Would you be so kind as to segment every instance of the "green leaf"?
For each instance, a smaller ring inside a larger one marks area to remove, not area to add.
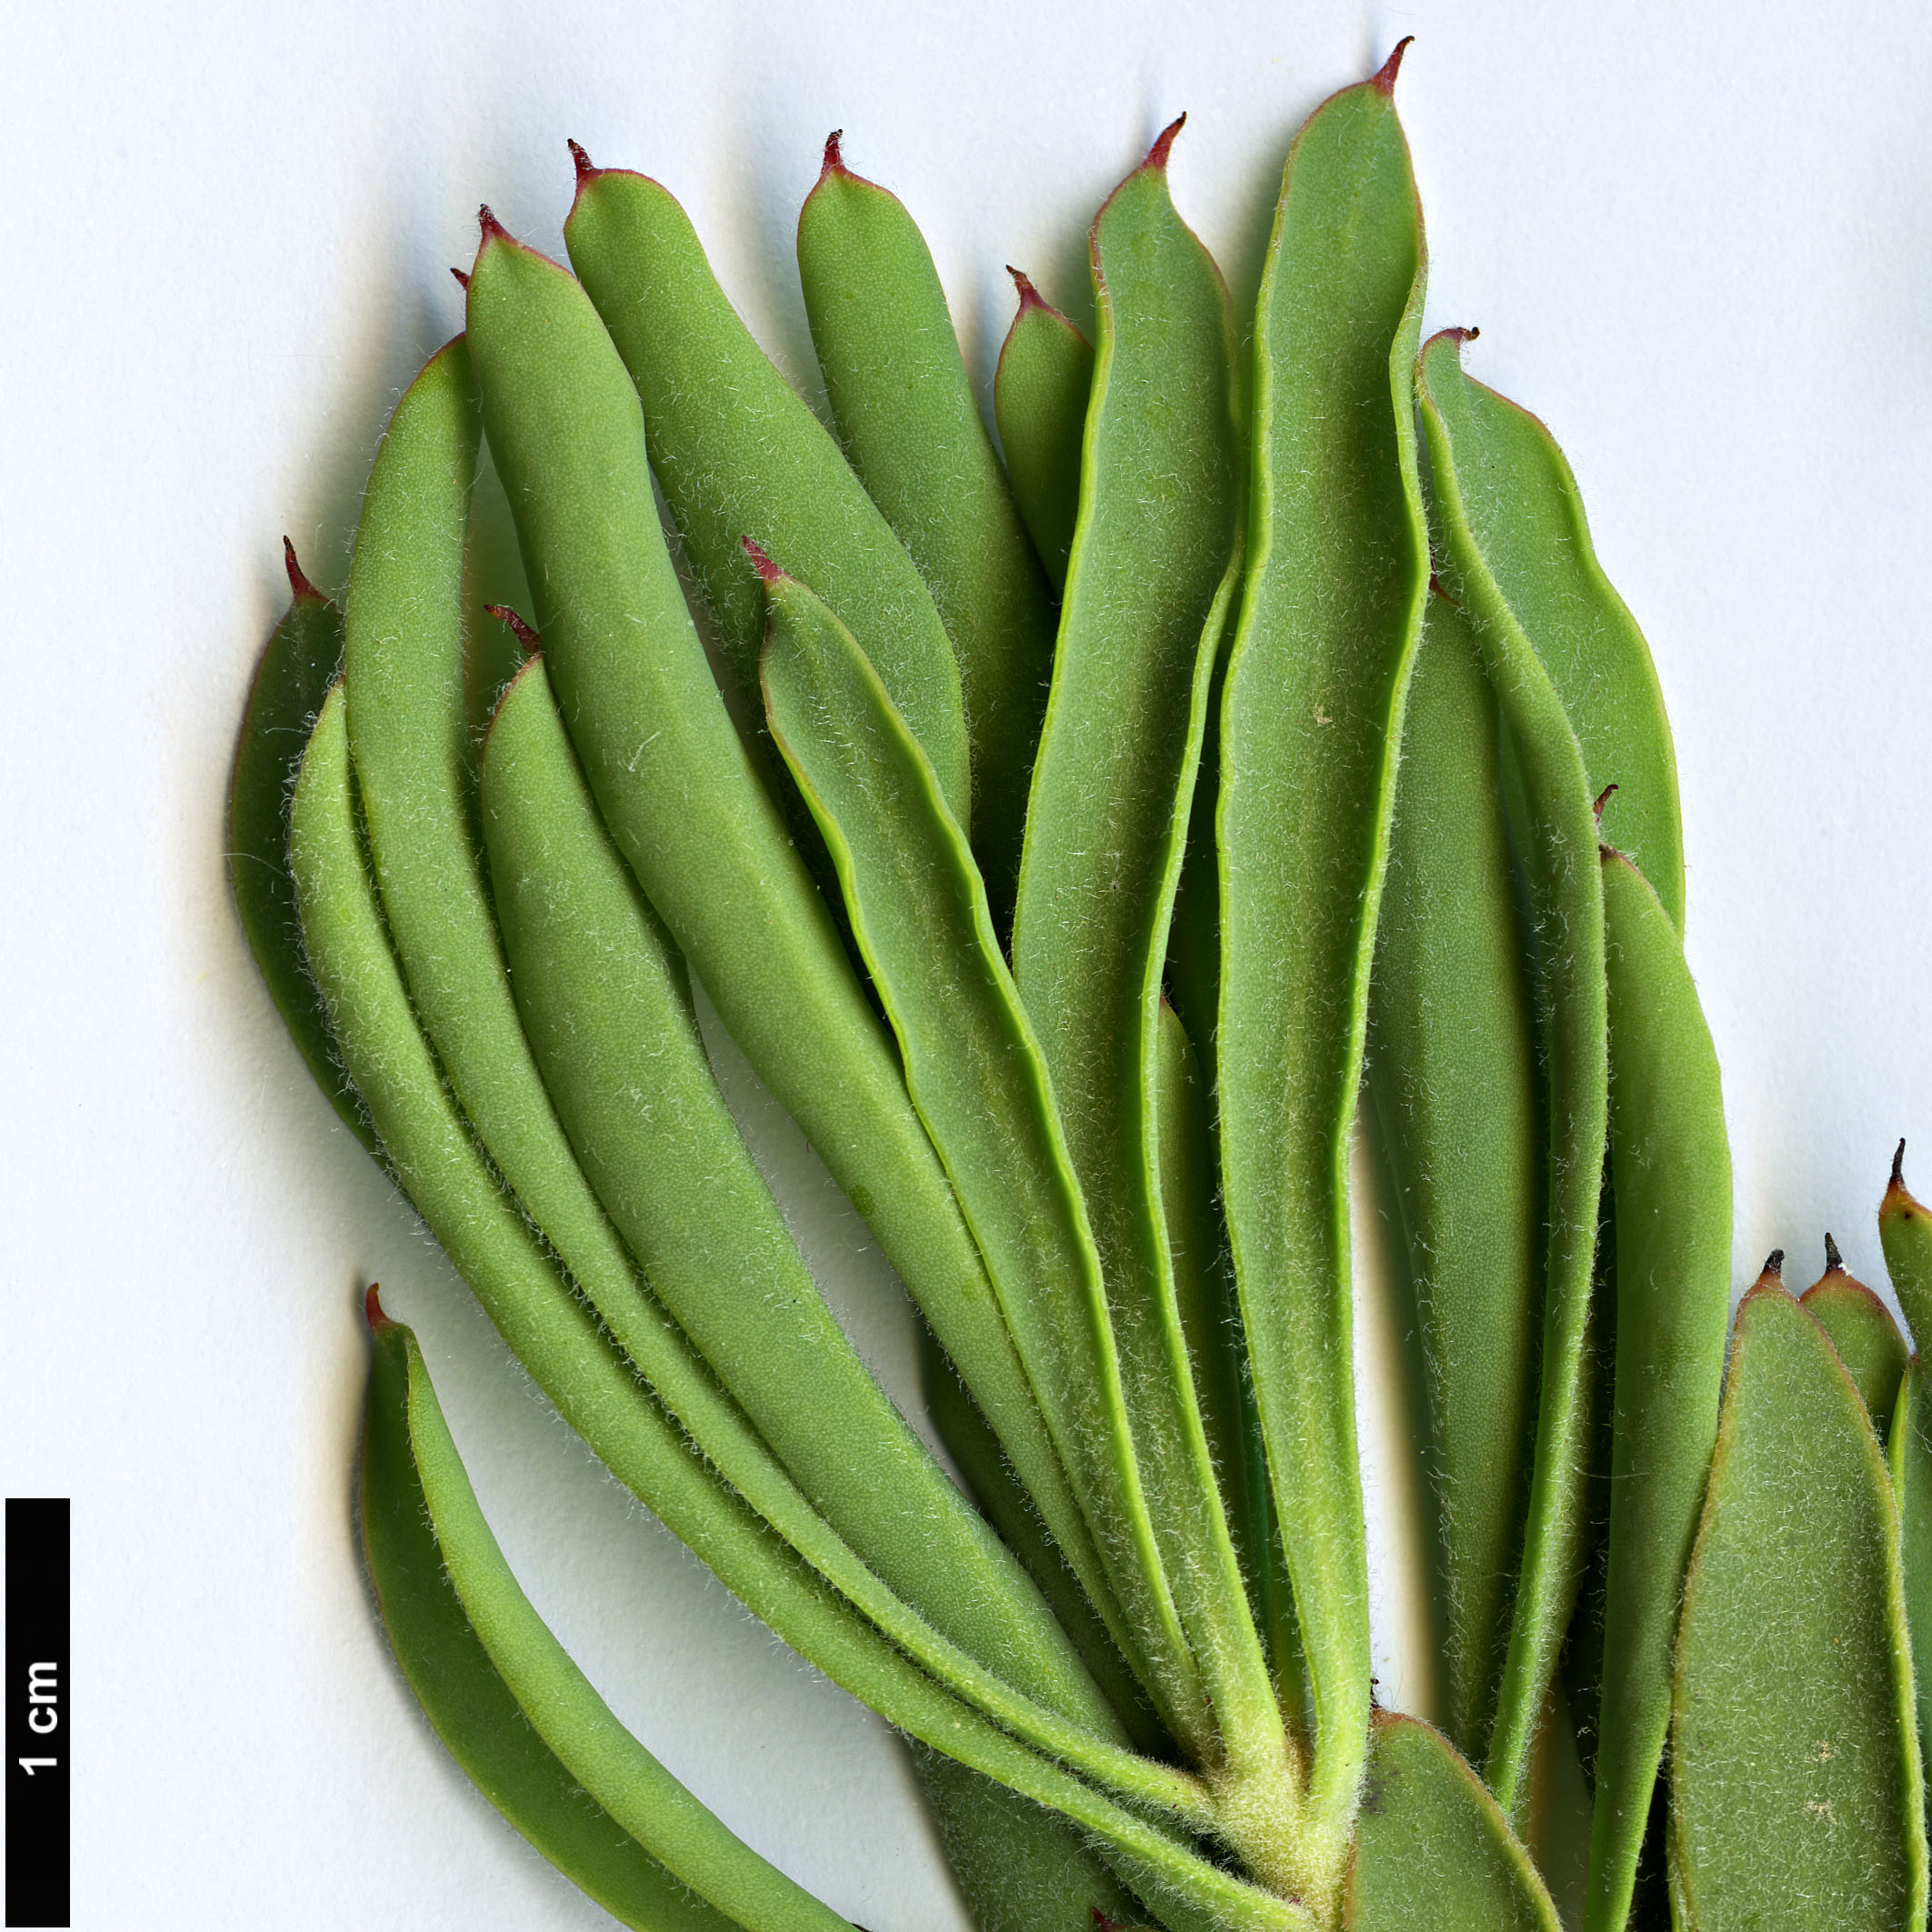
[[[931,593],[958,661],[971,763],[972,839],[998,927],[1009,924],[1026,809],[1027,786],[1054,654],[1054,599],[981,415],[931,253],[908,211],[893,194],[844,167],[836,134],[827,143],[824,171],[799,214],[796,248],[806,313],[839,436],[862,483],[910,554]]]
[[[540,658],[505,694],[483,756],[480,796],[500,924],[519,1013],[542,1076],[589,1183],[662,1304],[811,1503],[874,1573],[955,1644],[1024,1692],[1105,1737],[1120,1733],[1045,1603],[877,1384],[825,1300],[721,1096],[696,1024],[686,966],[607,835],[570,746]],[[646,1319],[640,1348],[622,1311],[599,1304],[616,1335],[722,1471],[759,1507],[733,1458],[656,1366],[666,1351]]]
[[[580,154],[577,194],[564,229],[571,262],[627,366],[642,405],[653,467],[717,626],[726,660],[753,707],[764,613],[756,578],[743,562],[742,539],[754,536],[783,566],[814,586],[848,622],[933,765],[942,794],[963,828],[971,822],[968,748],[959,668],[931,594],[906,549],[826,430],[767,359],[723,293],[686,212],[660,183],[625,170],[595,168]]]
[[[1487,386],[1465,375],[1455,397],[1459,505],[1494,581],[1547,670],[1580,742],[1592,796],[1613,785],[1618,788],[1606,813],[1606,833],[1649,880],[1680,934],[1685,914],[1685,878],[1676,757],[1657,672],[1641,632],[1597,560],[1577,483],[1558,446],[1539,419]]]
[[[339,669],[343,653],[343,616],[302,575],[292,546],[284,540],[293,596],[292,604],[265,646],[254,675],[231,778],[227,859],[231,887],[246,937],[275,1004],[310,1072],[345,1125],[378,1158],[380,1146],[340,1063],[328,1021],[303,950],[288,856],[288,804],[310,726]]]
[[[1877,1294],[1842,1268],[1836,1246],[1827,1240],[1827,1269],[1801,1296],[1801,1303],[1824,1328],[1860,1394],[1882,1445],[1887,1438],[1910,1351],[1895,1320]]]
[[[1089,403],[1095,360],[1093,346],[1066,315],[1043,299],[1026,275],[1011,269],[1019,294],[1019,306],[1002,345],[995,377],[995,412],[1015,499],[1056,591],[1064,586],[1078,510],[1085,421]]]
[[[1308,1799],[1337,1877],[1362,1774],[1371,1703],[1366,1543],[1355,1423],[1347,1174],[1361,1077],[1375,926],[1382,887],[1404,700],[1426,595],[1430,562],[1419,487],[1412,383],[1426,269],[1420,207],[1406,144],[1393,107],[1394,60],[1382,75],[1323,103],[1296,137],[1286,167],[1256,318],[1251,500],[1242,610],[1226,671],[1219,753],[1222,956],[1216,1064],[1226,1210],[1269,1471],[1309,1676],[1315,1728]]]
[[[407,1447],[430,1537],[471,1634],[536,1736],[588,1795],[680,1882],[746,1932],[836,1932],[847,1923],[743,1843],[624,1727],[565,1651],[523,1591],[483,1517],[411,1332],[398,1325],[400,1364],[383,1393],[399,1403]]]
[[[1368,1771],[1347,1882],[1344,1923],[1347,1932],[1560,1932],[1555,1908],[1529,1858],[1497,1803],[1467,1764],[1437,1731],[1414,1718],[1380,1711],[1374,1720]]]
[[[409,1439],[407,1408],[412,1365],[418,1362],[408,1328],[381,1317],[371,1290],[373,1355],[362,1441],[359,1518],[366,1560],[390,1642],[402,1669],[434,1727],[481,1793],[543,1855],[615,1917],[641,1932],[726,1932],[739,1923],[702,1900],[645,1849],[588,1795],[535,1731],[484,1649],[450,1581],[430,1520]]]
[[[1881,1244],[1890,1280],[1909,1328],[1914,1345],[1921,1350],[1932,1346],[1932,1213],[1904,1186],[1903,1168],[1906,1142],[1901,1138],[1896,1153],[1890,1179],[1878,1216]]]
[[[1101,1919],[1124,1927],[1144,1924],[1146,1915],[1065,1819],[938,1754],[916,1745],[912,1754],[927,1807],[937,1824],[944,1850],[980,1932],[1093,1932]]]
[[[983,886],[922,752],[852,635],[809,589],[774,570],[764,678],[772,734],[821,826],[838,869],[856,935],[900,1042],[907,1086],[973,1229],[1126,1614],[1125,1652],[1153,1673],[1149,1685],[1176,1736],[1198,1735],[1199,1688],[1163,1577],[1123,1403],[1119,1363],[1085,1205],[1072,1171],[1045,1063],[994,934]]]
[[[1509,1625],[1512,1576],[1519,1557],[1536,1398],[1535,1367],[1541,1300],[1542,1176],[1532,1002],[1500,789],[1500,736],[1496,706],[1467,617],[1446,597],[1432,595],[1409,691],[1369,1014],[1368,1073],[1407,1245],[1425,1370],[1446,1629],[1446,1733],[1475,1761],[1486,1751]]]
[[[1685,1594],[1674,1698],[1671,1877],[1678,1923],[1685,1932],[1810,1932],[1818,1927],[1911,1932],[1924,1924],[1927,1874],[1923,1791],[1896,1512],[1885,1467],[1861,1398],[1819,1325],[1776,1283],[1760,1283],[1740,1306],[1710,1487]]]
[[[1627,1919],[1669,1721],[1672,1651],[1682,1581],[1695,1537],[1717,1424],[1729,1305],[1732,1216],[1731,1167],[1717,1058],[1676,928],[1659,897],[1629,861],[1607,848],[1602,856],[1609,1020],[1610,1131],[1617,1263],[1613,1446],[1605,1607],[1605,1645],[1587,1926],[1594,1932],[1621,1932]]]
[[[1587,1346],[1607,1136],[1607,1031],[1602,881],[1597,833],[1581,748],[1558,694],[1497,577],[1465,498],[1481,462],[1481,437],[1470,438],[1471,388],[1460,365],[1461,330],[1434,335],[1419,356],[1417,392],[1431,462],[1431,518],[1450,589],[1469,616],[1506,727],[1506,798],[1532,916],[1549,1146],[1541,1377],[1527,1523],[1509,1643],[1485,1774],[1511,1817],[1521,1819],[1527,1767],[1586,1559],[1585,1472],[1589,1443]]]
[[[1890,1433],[1889,1467],[1900,1519],[1903,1588],[1915,1672],[1916,1698],[1921,1754],[1932,1734],[1932,1407],[1921,1358],[1913,1357],[1902,1384]]]
[[[1236,1775],[1271,1783],[1285,1778],[1284,1727],[1210,1458],[1181,1317],[1161,1194],[1164,1164],[1157,1103],[1162,974],[1216,657],[1240,576],[1243,465],[1237,348],[1228,293],[1212,257],[1174,208],[1166,170],[1171,127],[1102,208],[1092,227],[1091,255],[1098,319],[1097,353],[1085,435],[1084,481],[1048,705],[1029,805],[1012,946],[1013,973],[1046,1067],[1098,1252],[1133,1442],[1164,1575],[1207,1697],[1206,1727],[1184,1711],[1176,1735],[1198,1756],[1225,1755]]]

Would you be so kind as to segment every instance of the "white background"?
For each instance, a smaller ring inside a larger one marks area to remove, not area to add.
[[[1925,569],[1932,517],[1932,30],[1919,10],[1879,6],[1226,4],[626,5],[563,1],[12,9],[0,34],[0,773],[3,776],[5,1488],[74,1497],[77,1926],[584,1927],[605,1922],[471,1794],[411,1706],[375,1625],[354,1544],[349,1477],[365,1355],[356,1290],[372,1275],[421,1334],[486,1505],[537,1601],[645,1740],[763,1851],[874,1932],[944,1932],[965,1922],[884,1730],[786,1655],[594,1469],[510,1366],[463,1290],[309,1084],[255,976],[224,886],[222,799],[246,676],[281,606],[283,531],[325,588],[341,586],[362,475],[399,387],[461,318],[447,265],[468,260],[481,198],[527,240],[555,250],[571,185],[564,137],[666,179],[691,210],[729,293],[788,374],[810,366],[789,243],[826,130],[843,125],[850,164],[897,189],[926,228],[982,381],[1010,314],[1006,260],[1082,315],[1084,225],[1166,120],[1190,111],[1173,164],[1176,197],[1249,300],[1282,155],[1303,115],[1415,32],[1398,96],[1424,188],[1434,266],[1430,324],[1481,324],[1468,366],[1546,416],[1580,475],[1602,556],[1649,635],[1677,729],[1690,869],[1689,949],[1724,1066],[1737,1179],[1737,1283],[1777,1245],[1808,1280],[1828,1225],[1856,1273],[1882,1281],[1872,1214],[1899,1134],[1932,1182],[1932,630]],[[795,1201],[888,1381],[909,1365],[904,1324],[839,1204],[806,1181]]]

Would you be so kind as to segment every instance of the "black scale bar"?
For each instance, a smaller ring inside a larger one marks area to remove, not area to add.
[[[67,1498],[7,1498],[5,1504],[6,1597],[6,1790],[5,1926],[10,1928],[67,1928],[70,1918],[70,1503]]]

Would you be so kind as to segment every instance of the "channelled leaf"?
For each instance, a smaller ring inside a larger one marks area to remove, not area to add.
[[[1860,1397],[1818,1324],[1778,1286],[1762,1283],[1741,1305],[1707,1499],[1686,1589],[1674,1696],[1670,1856],[1677,1920],[1688,1932],[1917,1928],[1927,1906],[1924,1799],[1898,1544],[1898,1519],[1879,1448]]]
[[[1226,1206],[1258,1408],[1313,1695],[1312,1804],[1338,1869],[1364,1766],[1371,1700],[1366,1541],[1356,1431],[1346,1169],[1361,1074],[1375,923],[1381,893],[1403,705],[1428,584],[1428,551],[1417,477],[1411,380],[1426,273],[1421,216],[1408,153],[1393,105],[1394,60],[1380,76],[1331,97],[1296,136],[1285,174],[1256,313],[1247,568],[1221,713],[1219,823],[1222,949],[1216,1059]]]
[[[1890,1181],[1882,1202],[1878,1219],[1882,1247],[1890,1280],[1911,1333],[1914,1346],[1921,1351],[1932,1344],[1932,1213],[1907,1190],[1902,1175],[1906,1143],[1901,1139],[1896,1151]]]
[[[288,858],[288,802],[312,721],[339,671],[343,647],[342,615],[301,573],[292,545],[284,542],[293,601],[263,650],[253,678],[231,778],[227,827],[229,882],[246,937],[275,1005],[311,1074],[344,1123],[373,1155],[380,1151],[352,1086],[344,1077],[325,1013],[303,953]]]
[[[411,1332],[398,1325],[402,1367],[401,1406],[412,1470],[435,1547],[470,1632],[539,1740],[596,1803],[675,1878],[746,1932],[834,1932],[847,1923],[742,1842],[626,1730],[567,1655],[523,1591],[483,1517]]]
[[[1932,1735],[1932,1415],[1922,1359],[1914,1356],[1901,1385],[1889,1442],[1889,1469],[1899,1517],[1904,1598],[1913,1660],[1921,1757]],[[1928,1807],[1932,1807],[1932,1792],[1927,1793]]]
[[[1602,1687],[1595,1759],[1595,1803],[1586,1926],[1593,1932],[1622,1932],[1628,1917],[1669,1722],[1673,1652],[1680,1598],[1716,1436],[1729,1309],[1732,1212],[1731,1169],[1717,1057],[1674,924],[1652,886],[1622,855],[1607,850],[1602,856],[1609,1026],[1609,1141],[1616,1222],[1616,1315],[1613,1443],[1605,1594]]]
[[[836,134],[827,141],[824,170],[798,217],[797,257],[806,312],[838,435],[858,476],[920,569],[957,657],[968,740],[973,806],[972,839],[998,928],[1009,923],[1026,816],[1028,782],[1050,676],[1055,623],[1051,592],[983,421],[931,254],[909,213],[894,195],[845,167]]]
[[[845,887],[854,929],[902,1046],[908,1086],[973,1227],[1065,1461],[1073,1473],[1128,1619],[1127,1656],[1155,1676],[1149,1686],[1176,1736],[1199,1733],[1198,1687],[1162,1576],[1123,1404],[1119,1366],[1086,1210],[1070,1166],[1046,1070],[996,944],[982,885],[918,747],[851,634],[811,591],[774,571],[764,678],[772,733],[824,831]]]
[[[1534,1376],[1540,1308],[1543,1159],[1535,1079],[1534,1019],[1502,801],[1498,716],[1467,617],[1446,597],[1433,595],[1410,685],[1369,1010],[1368,1064],[1371,1086],[1402,1219],[1424,1364],[1430,1426],[1428,1468],[1436,1505],[1444,1617],[1447,1733],[1467,1757],[1480,1762],[1487,1747],[1509,1626],[1512,1574],[1518,1557],[1536,1400]]]
[[[366,487],[346,602],[344,692],[355,786],[385,921],[416,1012],[457,1101],[503,1178],[595,1304],[616,1311],[638,1293],[634,1268],[576,1162],[524,1034],[509,984],[476,828],[464,683],[463,572],[470,503],[480,448],[479,405],[466,342],[459,336],[432,356],[396,406]]]
[[[1436,401],[1457,448],[1458,506],[1497,591],[1536,650],[1578,736],[1592,796],[1615,784],[1618,790],[1604,818],[1606,833],[1651,883],[1680,934],[1685,917],[1685,874],[1676,757],[1660,686],[1645,638],[1597,560],[1576,480],[1560,449],[1538,418],[1467,375],[1443,387]]]
[[[1082,448],[1095,362],[1093,346],[1066,316],[1041,297],[1030,279],[1012,269],[1020,305],[1004,342],[994,378],[996,415],[1015,499],[1055,590],[1064,587],[1079,504]]]
[[[1557,1913],[1543,1882],[1494,1798],[1446,1738],[1424,1723],[1391,1713],[1378,1713],[1375,1719],[1366,1779],[1347,1880],[1344,1922],[1347,1932],[1560,1932]]]
[[[1176,1733],[1200,1756],[1226,1757],[1235,1776],[1282,1782],[1284,1734],[1202,1425],[1163,1207],[1158,1089],[1163,969],[1214,666],[1239,573],[1242,465],[1236,349],[1228,293],[1212,259],[1173,207],[1166,161],[1177,123],[1099,211],[1090,238],[1099,333],[1083,458],[1083,491],[1027,821],[1013,936],[1013,974],[1047,1070],[1097,1249],[1135,1450],[1164,1574],[1207,1697],[1211,1737],[1186,1712]]]
[[[1506,797],[1529,902],[1549,1145],[1540,1380],[1528,1512],[1508,1647],[1484,1775],[1507,1812],[1520,1820],[1529,1757],[1575,1602],[1585,1557],[1590,1313],[1607,1129],[1607,1029],[1602,883],[1597,827],[1582,752],[1561,698],[1495,575],[1464,502],[1465,468],[1479,457],[1464,444],[1459,330],[1433,336],[1418,359],[1417,395],[1431,460],[1430,516],[1448,587],[1468,616],[1502,715],[1507,744]]]
[[[411,1376],[421,1374],[421,1358],[407,1327],[382,1317],[371,1292],[373,1355],[363,1431],[358,1514],[365,1557],[392,1647],[429,1721],[478,1789],[532,1845],[615,1917],[640,1932],[727,1932],[741,1924],[699,1897],[647,1851],[588,1794],[534,1729],[475,1634],[449,1576],[425,1497],[408,1431]]]

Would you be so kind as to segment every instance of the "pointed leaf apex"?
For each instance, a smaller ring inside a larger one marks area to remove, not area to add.
[[[326,601],[305,576],[299,565],[291,539],[284,535],[285,565],[292,594],[296,600]]]
[[[379,1298],[379,1283],[372,1282],[365,1293],[365,1318],[372,1332],[377,1333],[397,1325],[384,1312]]]
[[[1166,171],[1174,140],[1186,123],[1186,115],[1185,112],[1166,126],[1156,138],[1147,155],[1144,166],[1152,169]]]
[[[1827,1273],[1843,1273],[1844,1267],[1842,1256],[1831,1233],[1827,1231],[1824,1237]]]
[[[1406,49],[1414,41],[1415,35],[1406,35],[1396,44],[1380,70],[1371,78],[1369,85],[1392,100],[1396,84]]]
[[[1479,338],[1480,329],[1472,325],[1446,327],[1430,335],[1424,344],[1418,362],[1426,360],[1439,345],[1446,344],[1454,347],[1459,365],[1462,346]]]
[[[479,205],[478,215],[480,233],[479,249],[496,240],[510,240],[508,233],[486,203]]]
[[[585,148],[574,139],[567,139],[566,145],[572,155],[577,185],[579,188],[599,171],[593,163]]]
[[[1768,1256],[1764,1266],[1763,1274],[1781,1279],[1785,1253],[1782,1249],[1774,1249]]]
[[[1596,798],[1593,805],[1593,815],[1600,831],[1603,813],[1607,801],[1619,788],[1617,784],[1614,782],[1606,786]]]
[[[527,656],[535,656],[541,651],[541,639],[532,626],[512,608],[505,605],[485,605],[485,612],[508,626]]]
[[[1006,267],[1006,272],[1015,283],[1019,303],[1019,313],[1024,314],[1031,307],[1046,308],[1049,306],[1026,273],[1009,264]]]
[[[1890,1175],[1890,1186],[1895,1188],[1904,1189],[1903,1162],[1907,1141],[1902,1136],[1896,1149]]]
[[[460,286],[466,292],[470,284],[470,275],[459,267],[452,265],[450,272]]]
[[[841,146],[843,129],[835,129],[826,137],[824,147],[820,181],[835,173],[847,173],[842,155]]]
[[[742,538],[743,546],[762,581],[768,586],[781,580],[785,573],[750,536]]]

